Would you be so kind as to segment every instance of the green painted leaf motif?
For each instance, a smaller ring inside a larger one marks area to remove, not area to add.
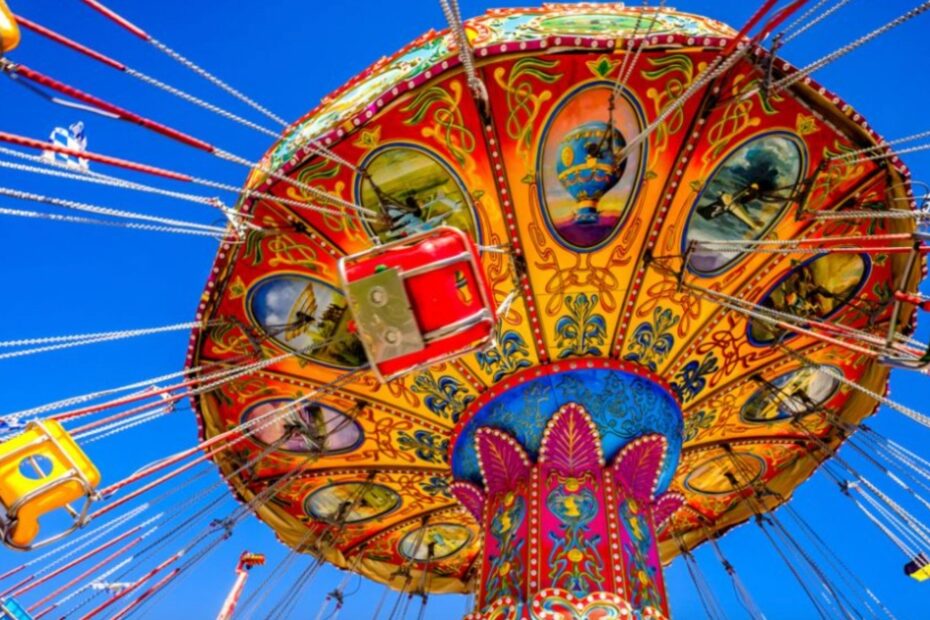
[[[663,56],[648,60],[655,69],[651,71],[646,71],[643,73],[650,81],[655,81],[660,79],[669,73],[676,72],[681,72],[690,75],[693,69],[693,62],[689,56],[682,54],[676,54],[668,56]]]
[[[247,257],[252,256],[252,265],[256,266],[262,263],[264,259],[263,252],[261,244],[266,235],[263,231],[255,230],[251,230],[246,234],[245,252],[244,256]]]

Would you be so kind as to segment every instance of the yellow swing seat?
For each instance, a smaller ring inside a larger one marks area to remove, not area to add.
[[[5,544],[16,549],[28,550],[57,540],[85,524],[88,510],[100,481],[100,472],[58,421],[31,421],[22,433],[0,444],[0,506],[3,510],[0,516],[0,533]],[[73,523],[70,528],[38,543],[34,542],[39,532],[39,518],[57,509],[65,509],[72,515]],[[81,510],[75,510],[69,505],[82,497],[84,501]]]
[[[7,52],[12,50],[17,47],[20,41],[20,33],[19,28],[12,13],[4,0],[0,0],[0,56]]]

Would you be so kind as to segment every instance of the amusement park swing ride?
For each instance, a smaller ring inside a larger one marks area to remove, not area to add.
[[[325,595],[317,618],[334,618],[344,606],[349,576],[359,575],[386,586],[373,618],[425,617],[431,593],[470,594],[470,620],[670,617],[663,567],[681,557],[710,619],[726,617],[692,553],[701,544],[713,548],[749,617],[764,618],[719,542],[736,525],[752,521],[798,580],[818,618],[896,617],[789,504],[793,491],[820,469],[901,552],[902,580],[930,578],[930,526],[885,489],[888,485],[930,509],[930,461],[864,423],[882,405],[928,427],[930,418],[887,397],[891,369],[928,374],[930,346],[914,337],[917,315],[930,307],[917,288],[924,275],[928,211],[899,155],[926,147],[892,147],[930,134],[885,141],[845,102],[812,79],[811,74],[930,9],[926,1],[801,69],[780,57],[781,47],[842,9],[848,1],[765,0],[740,29],[664,6],[576,3],[494,10],[464,21],[456,0],[440,0],[449,28],[427,33],[352,79],[304,117],[288,123],[98,0],[80,0],[101,22],[150,44],[250,110],[255,122],[162,81],[37,22],[0,0],[0,70],[48,102],[130,123],[248,170],[241,189],[163,166],[88,150],[83,125],[56,129],[49,141],[0,129],[0,168],[198,203],[224,219],[224,226],[160,217],[0,186],[0,197],[43,204],[48,212],[0,207],[2,215],[216,238],[220,247],[193,321],[168,327],[2,341],[0,360],[181,329],[192,331],[186,367],[170,375],[4,414],[0,451],[0,532],[7,547],[26,552],[23,565],[0,575],[0,619],[128,618],[157,607],[170,587],[254,514],[292,551],[241,604],[249,568],[265,563],[262,554],[243,553],[218,618],[287,618],[320,565],[343,568],[347,578]],[[31,40],[42,38],[273,139],[265,155],[255,162],[26,65]],[[86,455],[85,444],[171,414],[188,400],[199,424],[197,443],[114,481]],[[148,535],[144,513],[156,492],[165,510],[206,527],[181,547],[164,536],[127,564],[126,551]],[[240,504],[227,516],[184,485],[200,464],[215,466]],[[289,588],[272,588],[287,563],[302,553],[315,559]],[[839,453],[843,445],[866,456],[888,479],[875,483]],[[179,184],[235,193],[235,203],[175,189]]]

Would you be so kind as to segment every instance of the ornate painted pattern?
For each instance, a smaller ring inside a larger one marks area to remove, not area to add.
[[[324,556],[344,568],[366,550],[359,570],[369,577],[402,588],[405,536],[427,524],[455,523],[469,530],[471,541],[432,567],[431,590],[468,591],[490,518],[499,513],[499,536],[507,531],[502,503],[485,504],[482,473],[473,446],[478,425],[504,429],[534,462],[539,456],[547,423],[563,404],[573,401],[588,410],[607,463],[638,437],[656,432],[668,440],[668,456],[654,484],[685,499],[685,508],[658,502],[651,516],[630,504],[614,523],[633,553],[642,517],[670,525],[689,547],[702,543],[708,529],[723,530],[749,517],[743,479],[728,488],[729,445],[743,473],[787,496],[814,471],[813,446],[793,418],[821,437],[828,431],[822,408],[853,424],[874,411],[869,399],[851,399],[849,389],[803,373],[793,351],[881,394],[888,372],[873,360],[823,343],[810,335],[781,332],[708,299],[712,293],[883,335],[894,308],[889,302],[907,259],[868,248],[861,259],[721,250],[723,243],[912,232],[903,219],[817,223],[803,214],[858,204],[877,209],[909,208],[909,178],[905,168],[834,157],[880,142],[861,117],[831,92],[806,79],[775,97],[746,96],[761,80],[759,62],[741,61],[718,82],[715,102],[702,90],[667,116],[631,160],[617,154],[696,80],[735,32],[714,20],[663,9],[610,114],[608,98],[636,25],[654,19],[636,7],[546,4],[542,8],[492,11],[465,23],[488,94],[487,119],[471,97],[449,34],[431,32],[357,76],[289,129],[261,164],[332,198],[254,170],[246,184],[270,197],[244,197],[239,206],[262,229],[220,249],[198,313],[211,327],[194,333],[187,364],[223,367],[292,354],[197,398],[200,432],[206,438],[227,431],[248,416],[271,415],[274,423],[215,459],[227,476],[295,427],[300,433],[229,480],[237,495],[248,500],[288,471],[300,474],[257,514],[290,546],[324,533],[327,510],[307,511],[308,497],[325,498],[367,481],[396,494],[400,502],[382,515],[349,525]],[[459,227],[482,244],[509,250],[483,254],[480,262],[498,303],[519,291],[497,328],[497,347],[382,384],[367,371],[338,282],[338,259],[440,224]],[[602,594],[618,587],[610,568],[573,565],[572,551],[598,547],[579,525],[603,498],[587,499],[593,481],[529,475],[527,485],[554,498],[552,529],[563,534],[535,560],[552,564],[559,584],[548,599],[515,592],[491,614],[582,614],[596,599],[575,594],[580,580],[605,578]],[[629,604],[648,605],[659,574],[653,568],[677,555],[677,546],[662,532],[652,537],[660,552],[622,570],[643,575]],[[344,210],[335,199],[363,205],[381,215],[370,221]],[[626,478],[612,471],[603,480],[610,493],[622,493]],[[281,203],[282,198],[332,210],[326,214]],[[688,266],[682,262],[691,242],[716,242],[693,252]],[[319,156],[313,140],[334,151],[339,161]],[[912,327],[904,311],[894,319],[902,332]],[[780,76],[793,70],[776,58],[772,70]],[[297,399],[315,409],[286,410]],[[414,562],[411,579],[419,579],[422,563]],[[371,502],[387,505],[385,491]]]
[[[606,603],[602,611],[625,609],[644,614],[667,610],[652,513],[659,510],[664,521],[680,504],[680,496],[656,497],[658,481],[668,456],[668,444],[661,434],[645,435],[628,443],[613,460],[610,472],[605,461],[597,424],[585,408],[574,402],[558,407],[546,424],[535,466],[525,450],[509,433],[485,426],[475,435],[474,448],[479,456],[484,490],[469,481],[456,482],[457,495],[474,510],[482,510],[485,516],[485,551],[483,559],[478,618],[491,617],[505,609],[528,612],[547,618],[581,602],[586,614],[598,606],[586,604],[586,594],[605,591],[621,581],[631,598],[610,598],[624,602],[621,608]],[[624,562],[608,559],[609,550],[622,547],[627,551]],[[617,480],[618,487],[604,479]]]

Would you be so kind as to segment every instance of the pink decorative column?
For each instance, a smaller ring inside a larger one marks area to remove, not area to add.
[[[475,432],[474,441],[484,488],[462,480],[453,484],[453,492],[482,525],[485,535],[476,610],[468,619],[513,619],[662,618],[669,614],[655,534],[682,503],[681,496],[670,494],[654,497],[668,455],[668,441],[660,433],[645,434],[628,442],[609,462],[605,462],[599,429],[583,406],[570,402],[560,407],[545,425],[535,464],[525,449],[508,431],[483,426]]]

